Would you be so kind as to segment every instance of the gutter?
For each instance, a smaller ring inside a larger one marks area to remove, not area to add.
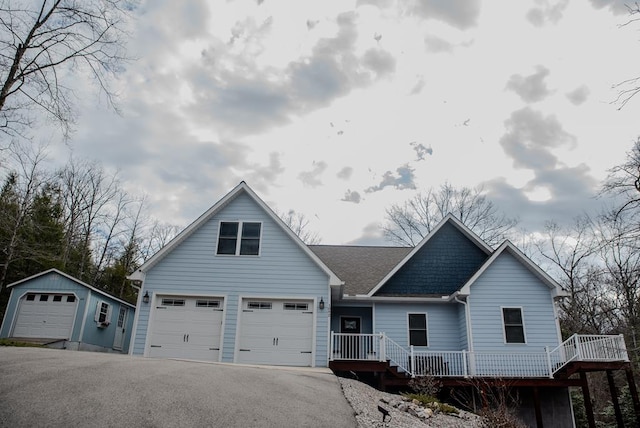
[[[447,303],[451,301],[450,296],[432,297],[411,297],[389,296],[385,297],[379,296],[355,295],[356,296],[347,295],[343,295],[342,301],[356,301],[379,302],[389,302],[394,303],[411,302],[434,303]]]

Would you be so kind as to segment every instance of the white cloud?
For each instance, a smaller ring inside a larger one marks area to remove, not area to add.
[[[346,191],[344,196],[341,200],[341,201],[348,202],[352,202],[358,204],[361,202],[362,198],[359,192],[355,191],[351,191],[350,189]]]
[[[414,169],[407,164],[396,168],[396,174],[390,171],[385,172],[381,181],[378,185],[372,186],[365,190],[366,193],[377,192],[389,187],[399,190],[408,189],[416,189],[416,186],[414,182],[415,178]]]
[[[322,183],[320,177],[328,167],[327,163],[323,161],[314,162],[314,168],[310,171],[301,172],[298,177],[302,182],[305,186],[314,187],[320,186]]]
[[[553,24],[557,24],[563,16],[565,10],[569,4],[569,0],[560,0],[555,3],[551,3],[547,0],[536,0],[536,6],[529,10],[526,16],[529,21],[534,25],[540,27],[544,25],[548,22]]]
[[[584,85],[582,85],[567,93],[566,96],[574,105],[580,105],[587,101],[590,94],[590,91],[588,87]]]
[[[506,86],[509,89],[514,91],[520,96],[522,100],[528,103],[534,103],[542,100],[551,94],[545,82],[545,78],[547,78],[550,72],[546,67],[540,65],[536,67],[537,71],[533,74],[528,76],[524,76],[517,74],[511,76]]]

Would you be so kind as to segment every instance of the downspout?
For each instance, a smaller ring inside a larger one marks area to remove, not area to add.
[[[459,292],[453,293],[453,300],[460,304],[464,305],[465,311],[465,317],[467,333],[467,337],[469,352],[473,352],[472,329],[470,319],[470,311],[469,306],[467,301],[459,299]]]

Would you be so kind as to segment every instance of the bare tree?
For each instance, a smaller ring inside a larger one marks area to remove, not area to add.
[[[539,253],[548,265],[548,270],[569,294],[569,298],[562,301],[560,305],[562,312],[561,316],[562,326],[567,332],[576,333],[602,334],[610,332],[615,324],[615,306],[611,300],[611,296],[605,282],[605,277],[602,264],[596,259],[603,243],[595,237],[593,230],[593,222],[588,216],[575,218],[573,225],[569,228],[564,228],[553,222],[546,222],[544,237],[536,243]]]
[[[635,142],[631,150],[627,152],[625,162],[610,169],[609,174],[603,185],[601,193],[615,196],[622,198],[622,205],[617,209],[616,215],[626,211],[639,211],[640,205],[640,136]]]
[[[73,122],[72,92],[64,75],[87,72],[93,78],[112,106],[114,94],[109,88],[109,75],[115,73],[124,59],[125,20],[132,5],[129,0],[0,0],[0,131],[10,135],[22,135],[22,131],[33,122],[35,110],[39,110],[59,123],[66,137]]]
[[[141,262],[144,262],[151,257],[162,248],[178,234],[182,228],[182,227],[175,225],[160,222],[156,219],[147,230],[141,233],[142,236],[140,241],[139,256]]]
[[[278,214],[279,216],[290,229],[307,245],[316,245],[320,243],[321,239],[317,232],[309,230],[310,221],[303,213],[299,213],[292,209],[288,211]]]
[[[629,340],[632,347],[631,351],[637,356],[640,349],[638,337],[640,326],[640,253],[638,249],[638,243],[633,234],[628,233],[628,229],[635,226],[628,222],[628,216],[624,214],[618,215],[614,213],[610,215],[601,215],[597,223],[597,235],[601,242],[599,254],[602,261],[604,271],[606,275],[604,281],[608,288],[609,295],[613,305],[617,311],[617,332],[624,332]]]
[[[385,237],[390,241],[400,245],[414,246],[421,240],[447,215],[451,213],[490,245],[496,245],[503,241],[519,220],[507,217],[484,195],[481,187],[473,189],[465,187],[455,188],[450,184],[446,183],[438,189],[431,188],[424,193],[419,194],[402,204],[395,204],[386,210],[386,218],[387,222],[383,227]]]
[[[4,290],[6,278],[11,264],[15,259],[20,248],[19,232],[29,214],[33,201],[39,190],[46,181],[42,167],[42,164],[46,157],[45,148],[41,147],[36,148],[17,145],[11,148],[11,158],[15,168],[15,172],[10,172],[5,185],[0,196],[0,229],[7,234],[4,244],[0,250],[2,254],[0,269],[0,291]]]
[[[77,161],[71,158],[66,167],[58,173],[65,214],[66,234],[66,240],[65,251],[63,255],[63,267],[69,262],[71,249],[81,249],[77,263],[77,274],[80,279],[88,279],[91,274],[91,255],[95,253],[102,264],[101,256],[108,248],[115,231],[122,219],[122,209],[128,202],[128,198],[121,188],[116,174],[108,174],[97,162]]]
[[[615,101],[615,103],[619,105],[618,109],[622,109],[632,98],[640,92],[640,76],[631,78],[614,85],[614,88],[618,89],[618,95]],[[639,21],[640,21],[640,4],[636,2],[633,4],[626,4],[629,12],[629,17],[628,21],[621,25],[623,27]]]

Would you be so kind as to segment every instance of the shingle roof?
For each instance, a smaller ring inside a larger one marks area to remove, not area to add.
[[[308,247],[344,282],[344,295],[365,295],[383,279],[399,262],[411,252],[412,248],[408,247],[348,246],[330,245],[312,245]]]

